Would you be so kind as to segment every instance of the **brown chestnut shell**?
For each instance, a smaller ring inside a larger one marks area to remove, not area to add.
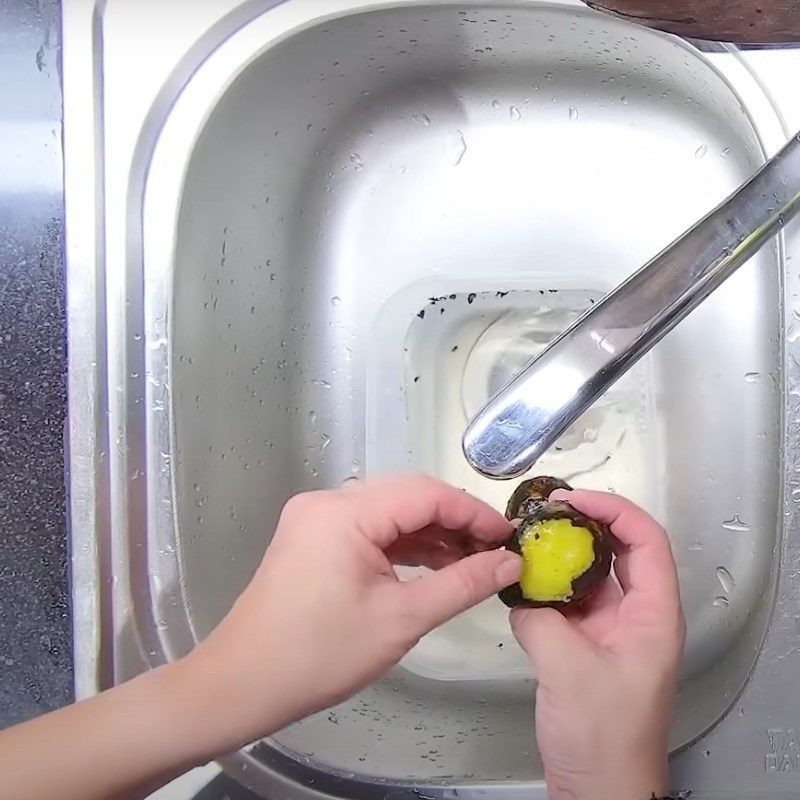
[[[532,514],[541,503],[547,500],[552,492],[558,489],[571,490],[571,486],[563,480],[548,476],[540,476],[523,481],[515,490],[508,501],[505,513],[506,518],[510,520],[521,519]]]

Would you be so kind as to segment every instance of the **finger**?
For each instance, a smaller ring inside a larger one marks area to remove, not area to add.
[[[564,500],[575,508],[590,517],[608,525],[622,544],[628,546],[634,546],[638,544],[649,544],[656,540],[666,542],[666,535],[662,528],[642,509],[630,501],[618,495],[602,492],[583,490],[557,490],[550,496],[554,500]]]
[[[421,535],[411,534],[396,539],[385,551],[385,555],[390,562],[395,565],[412,566],[423,566],[433,569],[439,569],[474,553],[475,549],[468,549],[462,544],[458,542],[452,542],[435,536],[425,537]]]
[[[666,532],[648,514],[628,500],[614,495],[589,491],[553,492],[553,499],[565,500],[582,513],[607,524],[622,547],[617,547],[617,558],[615,564],[615,573],[625,594],[636,592],[654,599],[658,598],[671,603],[676,601],[678,592],[677,574]]]
[[[519,579],[520,559],[514,554],[501,550],[493,550],[470,556],[412,582],[402,584],[398,589],[412,616],[422,629],[419,634],[423,634],[483,601]]]
[[[574,615],[568,615],[587,636],[597,643],[601,643],[604,636],[612,630],[616,622],[622,595],[620,587],[612,580],[606,580],[598,591],[575,611]]]
[[[540,675],[557,674],[564,668],[565,664],[578,663],[585,657],[587,648],[590,644],[586,638],[569,620],[555,609],[516,609],[511,612],[510,619],[512,630],[519,644],[528,655],[536,670]]]
[[[468,532],[458,531],[450,531],[437,525],[429,525],[420,530],[400,536],[384,550],[386,557],[394,564],[417,566],[421,565],[436,569],[478,552],[496,548],[498,544],[480,541],[471,536]],[[436,563],[431,563],[432,557]]]
[[[429,526],[437,526],[452,531],[462,531],[465,535],[487,544],[499,544],[509,536],[511,527],[502,515],[475,497],[435,479],[420,474],[382,479],[349,489],[340,495],[350,503],[361,532],[379,546],[385,548],[401,535],[418,531]]]

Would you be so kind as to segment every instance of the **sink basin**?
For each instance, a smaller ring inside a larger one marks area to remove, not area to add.
[[[723,46],[706,53],[683,41],[564,3],[347,2],[212,3],[184,26],[179,3],[109,3],[90,20],[82,3],[65,1],[65,97],[83,68],[76,45],[92,26],[106,44],[94,73],[99,134],[92,155],[98,183],[77,175],[78,145],[66,149],[72,352],[71,421],[79,690],[91,692],[186,652],[219,622],[261,559],[283,503],[296,492],[405,469],[427,471],[502,507],[512,488],[471,472],[458,445],[469,415],[571,321],[744,181],[785,136],[779,116],[741,54]],[[711,797],[747,785],[767,797],[800,791],[793,731],[800,703],[775,689],[774,654],[789,649],[800,607],[789,587],[775,600],[779,576],[790,576],[791,554],[783,553],[783,401],[788,391],[783,328],[785,253],[777,244],[766,248],[662,342],[557,443],[536,469],[567,477],[577,486],[617,491],[638,501],[668,527],[679,569],[689,634],[672,740],[678,785]],[[502,606],[493,599],[427,637],[390,676],[356,697],[223,761],[227,770],[264,796],[335,795],[479,793],[489,785],[530,798],[546,796],[532,729],[533,678],[512,639]],[[165,35],[141,73],[126,65],[124,48],[160,24]],[[76,204],[90,199],[101,224],[81,237]]]

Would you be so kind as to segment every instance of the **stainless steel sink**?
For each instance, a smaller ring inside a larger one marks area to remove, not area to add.
[[[471,472],[458,444],[468,418],[491,393],[581,312],[727,195],[786,139],[780,113],[752,65],[759,55],[688,43],[585,10],[577,4],[324,1],[180,3],[64,0],[65,143],[70,319],[70,446],[78,693],[84,696],[187,651],[219,621],[256,568],[284,500],[298,491],[396,470],[427,470],[500,506],[512,488]],[[792,355],[800,318],[789,258],[798,248],[796,228],[756,257],[682,324],[564,436],[536,467],[584,486],[620,491],[645,505],[671,531],[689,632],[673,739],[675,784],[702,797],[788,797],[800,794],[800,700],[791,676],[800,666],[795,518],[798,385]],[[339,708],[318,715],[223,762],[226,769],[266,797],[477,795],[488,788],[516,796],[545,797],[532,729],[533,679],[509,634],[501,604],[491,601],[426,638],[392,675]],[[784,51],[785,69],[800,69],[800,51]]]

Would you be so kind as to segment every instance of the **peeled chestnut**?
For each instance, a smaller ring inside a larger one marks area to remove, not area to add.
[[[571,489],[569,485],[556,478],[542,476],[524,481],[512,494],[506,510],[506,518],[520,521],[505,548],[521,555],[522,563],[519,582],[501,591],[498,596],[508,607],[542,607],[563,608],[586,601],[604,582],[609,574],[612,560],[611,533],[607,525],[585,516],[564,501],[549,501],[550,494],[557,489]]]

